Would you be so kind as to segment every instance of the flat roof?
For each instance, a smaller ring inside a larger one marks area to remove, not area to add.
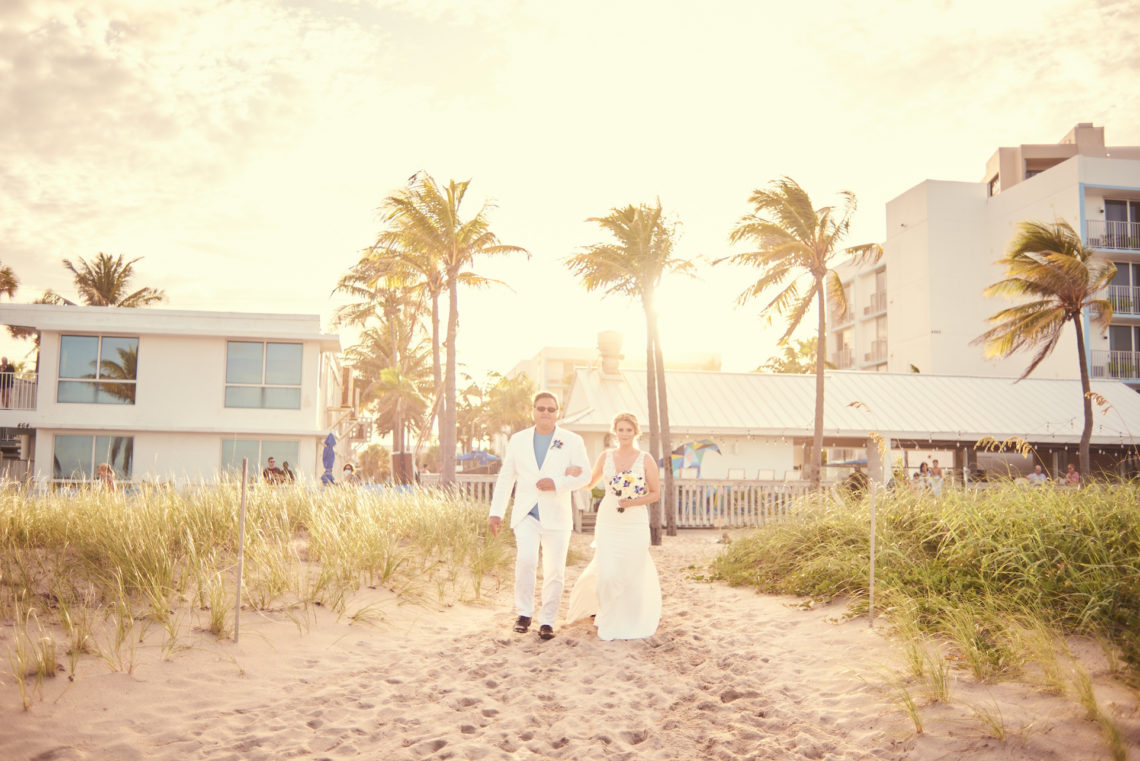
[[[174,310],[151,307],[140,308],[0,303],[0,324],[25,327],[43,331],[71,331],[125,333],[144,335],[213,336],[231,338],[275,339],[319,342],[323,351],[340,352],[340,335],[322,332],[320,315],[309,314],[290,314],[223,312],[192,310]]]

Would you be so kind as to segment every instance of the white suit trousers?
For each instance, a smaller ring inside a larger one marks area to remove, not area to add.
[[[534,617],[535,593],[540,546],[543,570],[543,582],[540,609],[537,616],[539,625],[554,625],[560,606],[564,586],[565,566],[571,535],[571,529],[548,530],[543,528],[539,521],[528,515],[514,529],[517,547],[515,583],[515,600],[517,611],[520,616]]]

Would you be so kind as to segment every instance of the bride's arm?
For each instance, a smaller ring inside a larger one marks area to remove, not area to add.
[[[590,489],[601,480],[604,464],[604,459],[608,450],[606,450],[598,457],[592,469],[589,481],[579,487],[581,489]],[[566,469],[565,475],[570,476],[575,476],[579,474],[581,468],[572,465]],[[572,470],[577,472],[571,472]]]

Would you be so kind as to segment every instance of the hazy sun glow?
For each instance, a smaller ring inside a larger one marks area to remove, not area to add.
[[[621,329],[627,355],[644,351],[644,321],[638,305],[584,294],[561,262],[577,248],[599,240],[596,227],[583,221],[622,204],[660,201],[683,226],[678,255],[711,259],[730,254],[727,237],[751,190],[780,175],[793,176],[822,204],[846,188],[861,201],[850,244],[883,239],[884,202],[926,178],[978,181],[988,155],[999,145],[1055,142],[1080,120],[1104,125],[1109,144],[1139,144],[1140,4],[1078,0],[991,3],[831,2],[775,5],[748,1],[539,3],[503,0],[323,0],[155,3],[151,0],[18,0],[0,5],[0,258],[23,281],[15,300],[28,302],[46,288],[72,293],[60,260],[104,252],[139,257],[137,284],[166,289],[170,308],[331,314],[330,290],[377,232],[376,207],[421,168],[442,181],[471,178],[470,204],[493,199],[492,223],[503,241],[529,248],[534,258],[485,261],[482,272],[514,288],[461,294],[459,356],[472,372],[504,371],[545,345],[590,346],[599,330]],[[665,351],[722,351],[726,370],[751,370],[774,352],[779,331],[758,319],[759,305],[734,309],[747,274],[704,266],[700,280],[664,283],[660,301]]]

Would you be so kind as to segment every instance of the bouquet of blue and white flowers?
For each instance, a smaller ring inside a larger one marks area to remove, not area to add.
[[[620,499],[633,499],[648,495],[648,490],[644,476],[630,471],[617,474],[611,479],[609,485],[610,491]],[[619,505],[616,510],[620,513],[624,512],[624,508]]]

